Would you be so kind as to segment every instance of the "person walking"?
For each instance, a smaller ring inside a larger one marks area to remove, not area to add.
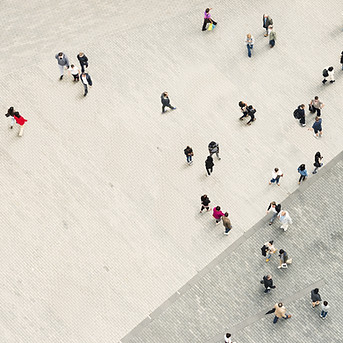
[[[248,51],[248,57],[251,58],[253,46],[254,44],[254,39],[253,37],[250,33],[246,35],[245,40],[246,41],[244,41]]]
[[[202,196],[201,197],[201,206],[202,204],[200,212],[201,214],[206,207],[207,212],[211,210],[209,206],[210,201],[211,202],[207,195],[206,194]]]
[[[190,165],[193,163],[192,158],[193,154],[194,156],[193,149],[191,147],[187,146],[184,150],[184,154],[185,153],[188,165]]]
[[[270,289],[275,289],[276,287],[273,283],[272,276],[269,274],[265,276],[263,276],[263,279],[259,282],[264,285],[265,288],[264,293],[268,293],[272,290]]]
[[[215,218],[216,222],[216,224],[220,224],[218,223],[220,222],[222,217],[225,215],[221,210],[220,206],[217,206],[213,208],[213,217]]]
[[[309,105],[309,110],[312,114],[313,113],[317,112],[317,116],[320,117],[321,115],[321,111],[325,105],[319,100],[318,96],[315,96],[314,99],[312,99]]]
[[[343,50],[341,53],[340,62],[342,65],[342,71],[343,69]]]
[[[81,75],[81,80],[84,87],[84,92],[85,90],[84,96],[86,96],[88,92],[88,86],[92,87],[92,80],[89,74],[85,72],[84,71]]]
[[[11,124],[10,129],[14,129],[13,128],[15,121],[20,127],[18,134],[20,137],[23,135],[23,126],[27,120],[20,115],[18,111],[15,111],[13,107],[10,107],[5,115],[7,117],[12,117],[11,120]]]
[[[230,219],[227,217],[229,216],[228,212],[225,212],[224,216],[222,216],[223,223],[224,229],[225,227],[224,235],[228,235],[230,230],[232,229],[232,225]]]
[[[329,306],[327,301],[324,301],[321,306],[321,311],[320,316],[322,319],[326,319],[328,312],[328,310],[330,306]]]
[[[247,103],[246,103],[242,101],[239,102],[239,107],[241,108],[241,112],[244,114],[238,119],[242,120],[246,117],[248,116],[248,107]]]
[[[169,107],[171,110],[175,110],[176,108],[177,107],[173,107],[170,103],[170,100],[167,92],[163,92],[161,95],[162,110],[162,114],[165,113],[165,107]]]
[[[213,171],[213,165],[214,167],[213,158],[210,156],[208,156],[205,162],[205,165],[208,176],[210,176]]]
[[[222,159],[219,156],[219,144],[214,141],[211,141],[208,146],[208,149],[211,157],[213,154],[217,154],[216,155],[219,161],[220,160]]]
[[[81,67],[81,71],[82,73],[85,72],[85,69],[88,68],[88,59],[86,55],[82,52],[80,52],[77,56],[77,58],[79,61]]]
[[[273,200],[269,205],[267,209],[267,214],[271,211],[273,213],[272,217],[269,222],[269,225],[272,225],[276,217],[277,217],[281,210],[281,204],[276,204],[275,200],[274,202]]]
[[[272,177],[269,183],[270,186],[272,183],[276,183],[279,187],[280,185],[280,183],[279,182],[281,177],[283,177],[283,174],[281,170],[278,169],[280,168],[274,168],[274,169],[272,173]]]
[[[288,231],[287,230],[290,224],[292,224],[292,220],[288,212],[283,210],[278,215],[279,221],[280,219],[281,224],[280,228],[284,230],[284,231]]]
[[[270,25],[273,25],[273,21],[268,14],[264,14],[263,17],[263,29],[264,27],[266,31],[264,35],[266,38],[268,35],[268,29]]]
[[[280,259],[278,269],[285,268],[283,269],[287,269],[287,264],[291,262],[288,256],[287,252],[282,249],[280,249],[279,252],[279,257]]]
[[[273,322],[275,325],[279,319],[282,318],[287,319],[291,318],[291,315],[286,314],[286,309],[283,304],[281,302],[274,305],[275,313],[274,319]]]
[[[301,164],[298,168],[299,169],[297,169],[300,175],[300,177],[298,183],[300,186],[301,181],[304,181],[308,175],[305,164]]]
[[[217,25],[217,21],[216,23],[211,17],[210,10],[212,10],[212,8],[206,8],[205,12],[204,13],[204,22],[203,24],[202,31],[206,31],[206,28],[207,24],[211,24],[212,23],[213,25]]]
[[[79,77],[80,71],[79,73],[79,68],[72,64],[71,64],[70,68],[67,70],[70,72],[74,79],[74,80],[72,81],[77,82],[79,81]]]
[[[232,337],[231,339],[232,335],[230,333],[226,333],[224,336],[224,339],[225,343],[235,343],[237,342],[232,342]]]
[[[250,116],[250,120],[246,124],[250,126],[252,122],[256,120],[255,116],[256,110],[252,105],[249,105],[247,109],[248,113],[248,116]]]
[[[319,293],[319,289],[318,288],[314,288],[316,289],[311,290],[311,294],[312,308],[314,308],[319,305],[321,301],[321,297]]]
[[[266,262],[269,262],[272,254],[275,254],[277,250],[274,246],[273,243],[272,239],[271,241],[267,242],[264,244],[266,256]]]
[[[315,166],[314,172],[313,170],[312,174],[316,174],[317,173],[317,169],[323,166],[323,162],[322,164],[321,161],[323,158],[321,155],[320,151],[316,152],[314,159],[315,158],[314,166]]]
[[[302,104],[297,107],[297,108],[293,113],[294,117],[299,120],[299,124],[304,127],[306,126],[305,119],[305,106],[306,105]]]
[[[334,68],[332,66],[328,67],[329,68],[323,70],[323,74],[324,78],[322,82],[324,84],[326,83],[328,78],[329,78],[330,82],[330,83],[334,83],[335,82],[334,75]]]
[[[60,80],[62,80],[64,75],[64,69],[68,69],[69,67],[69,62],[68,58],[63,52],[59,52],[59,53],[55,55],[56,60],[57,58],[59,68],[60,70]]]
[[[274,30],[273,25],[270,25],[269,28],[269,44],[270,48],[273,48],[275,46],[276,40],[276,32]]]
[[[315,121],[312,126],[313,127],[308,129],[308,130],[312,130],[314,131],[313,136],[316,138],[318,138],[322,136],[323,135],[322,128],[322,118],[321,118],[317,116],[315,119]]]

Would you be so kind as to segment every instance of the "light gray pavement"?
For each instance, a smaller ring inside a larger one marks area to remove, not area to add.
[[[6,342],[62,342],[106,342],[119,340],[221,253],[262,217],[270,200],[281,201],[296,189],[297,168],[300,163],[312,165],[314,153],[319,149],[327,162],[342,150],[342,77],[338,70],[342,39],[340,30],[341,7],[338,1],[273,3],[230,1],[217,1],[210,5],[219,24],[214,32],[201,32],[202,14],[208,3],[193,1],[152,1],[148,3],[133,1],[44,1],[33,0],[28,2],[6,1],[2,3],[2,27],[0,100],[3,114],[12,104],[28,119],[23,137],[19,139],[9,128],[8,118],[2,117],[0,129],[2,168],[1,224],[5,231],[0,244],[1,271],[4,282],[1,287],[8,308],[2,315],[0,336],[6,337]],[[59,73],[54,54],[62,49],[75,64],[78,51],[84,50],[90,61],[89,71],[95,83],[86,99],[82,97],[82,85],[73,85],[70,77],[58,82]],[[323,112],[324,138],[316,140],[293,119],[292,112],[298,104],[307,102],[318,94],[326,106]],[[230,237],[224,237],[222,227],[215,227],[210,214],[198,215],[200,196],[206,192],[214,204],[230,211],[234,229]],[[222,160],[215,163],[213,176],[206,179],[204,165],[208,142],[214,139],[220,143]],[[262,32],[261,20],[263,12],[269,12],[274,19],[279,41],[271,51]],[[239,122],[238,102],[243,99],[257,107],[257,121],[249,128]],[[337,83],[321,87],[321,71],[331,63],[337,68]],[[177,111],[161,116],[159,97],[167,89]],[[271,170],[278,165],[285,173],[280,187],[268,187]],[[247,58],[243,39],[248,31],[256,38],[253,59]],[[195,150],[194,166],[186,166],[183,150],[188,143]]]
[[[330,342],[342,342],[341,333],[343,312],[340,302],[343,277],[341,267],[343,263],[341,195],[343,191],[343,152],[317,174],[316,178],[309,180],[283,202],[283,207],[288,210],[293,219],[293,225],[285,232],[279,228],[280,222],[269,226],[267,218],[263,219],[248,231],[239,244],[234,244],[199,273],[199,280],[192,280],[177,294],[152,314],[150,320],[143,323],[120,341],[124,342],[137,343],[172,342],[223,342],[224,332],[231,332],[235,341],[248,343],[261,342],[316,342],[324,339]],[[276,248],[286,250],[293,262],[288,269],[278,270],[278,256],[272,256],[270,262],[266,263],[260,249],[266,241],[273,239]],[[319,317],[320,309],[311,307],[310,290],[319,287],[322,300],[328,301],[331,308],[328,316],[325,321]],[[288,312],[293,317],[287,321],[279,321],[275,326],[272,322],[274,315],[264,315],[275,303],[283,301]],[[277,287],[268,294],[263,293],[264,288],[259,282],[268,272],[272,275],[274,283]]]

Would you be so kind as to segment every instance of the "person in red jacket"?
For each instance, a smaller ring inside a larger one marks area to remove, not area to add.
[[[8,110],[7,114],[6,112],[6,117],[10,117],[11,115],[12,119],[10,128],[13,129],[14,123],[17,122],[17,124],[22,125],[20,126],[24,125],[27,120],[22,117],[19,113],[20,112],[15,111],[13,107],[10,107]]]
[[[221,220],[222,216],[224,216],[224,214],[221,210],[220,206],[217,206],[213,208],[213,216],[216,220],[216,224],[220,224],[219,223]]]

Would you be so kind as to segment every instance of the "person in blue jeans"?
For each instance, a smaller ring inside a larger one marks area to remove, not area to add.
[[[192,148],[189,146],[187,146],[185,150],[184,148],[184,152],[186,156],[187,162],[189,165],[192,164],[192,157],[194,154]]]
[[[245,44],[247,47],[248,53],[248,57],[251,58],[252,51],[254,43],[254,39],[252,35],[250,33],[248,34],[247,35],[245,39]]]
[[[322,120],[318,115],[315,119],[315,121],[312,126],[313,127],[308,129],[308,130],[312,130],[314,131],[313,136],[316,138],[321,137],[323,133],[322,132]]]
[[[321,312],[320,317],[324,319],[327,317],[329,306],[327,301],[324,301],[322,304],[322,308]]]
[[[274,307],[275,311],[275,314],[273,322],[275,325],[280,317],[281,318],[287,319],[291,318],[291,315],[286,314],[286,310],[283,304],[284,303],[276,303]]]

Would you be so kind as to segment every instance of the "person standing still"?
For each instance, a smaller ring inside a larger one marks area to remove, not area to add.
[[[224,336],[224,339],[225,343],[235,343],[237,342],[232,342],[232,337],[231,339],[232,335],[230,333],[226,333]]]
[[[281,210],[281,204],[279,204],[277,205],[275,201],[272,201],[269,205],[267,209],[267,215],[271,210],[273,213],[272,217],[269,222],[269,225],[272,225],[276,217],[277,217]]]
[[[81,71],[82,73],[84,72],[87,67],[88,69],[88,59],[86,55],[82,52],[80,52],[77,56],[77,58],[79,61],[81,67]]]
[[[324,85],[327,81],[327,77],[328,78],[330,79],[330,83],[334,83],[335,82],[334,75],[334,68],[332,66],[328,67],[329,68],[323,70],[323,74],[324,78],[322,82]]]
[[[280,259],[278,269],[285,268],[287,269],[287,262],[289,259],[288,260],[288,256],[287,252],[282,249],[280,249],[279,252],[279,257]]]
[[[205,162],[206,172],[207,170],[207,175],[210,176],[213,171],[213,165],[214,167],[213,158],[210,156],[208,156]]]
[[[300,176],[298,183],[300,186],[301,181],[304,181],[308,175],[305,164],[302,164],[298,167],[297,171],[299,172]]]
[[[212,8],[206,8],[205,12],[204,13],[204,21],[202,29],[202,31],[206,31],[206,28],[207,24],[213,23],[211,24],[216,25],[217,25],[217,21],[216,23],[211,17],[210,10],[212,10]]]
[[[274,168],[274,171],[272,173],[272,177],[269,183],[270,186],[272,183],[276,183],[279,187],[280,185],[280,183],[279,182],[281,177],[283,177],[283,174],[281,170],[278,169],[280,168]]]
[[[173,107],[170,103],[170,100],[167,92],[163,92],[161,95],[162,110],[162,114],[166,112],[165,109],[165,107],[167,107],[171,109],[171,110],[175,110],[176,108],[177,107]]]
[[[78,68],[72,64],[71,64],[70,68],[67,70],[70,72],[74,79],[73,81],[76,82],[80,81],[79,80],[79,75],[80,73]]]
[[[60,80],[62,80],[64,75],[64,69],[68,69],[69,67],[69,62],[68,58],[63,52],[59,52],[59,53],[55,55],[56,60],[57,59],[60,72]]]
[[[253,46],[254,44],[254,39],[250,33],[246,35],[245,41],[244,41],[248,51],[248,57],[251,58]]]
[[[312,130],[314,131],[313,136],[316,138],[318,138],[322,136],[323,135],[322,128],[322,118],[321,118],[317,116],[315,119],[315,121],[312,126],[313,127],[308,129],[308,130]]]
[[[187,146],[185,150],[184,148],[184,153],[185,153],[188,165],[192,164],[193,160],[192,162],[192,156],[194,155],[193,151],[191,147]]]
[[[325,105],[319,100],[318,96],[315,96],[314,99],[312,99],[309,105],[309,109],[311,113],[313,113],[317,112],[317,116],[320,117],[321,115],[321,111]]]
[[[323,162],[322,164],[321,161],[323,158],[321,155],[320,151],[316,152],[314,159],[315,159],[314,165],[315,167],[314,172],[313,170],[312,174],[316,174],[317,173],[317,169],[323,166]]]
[[[343,50],[341,53],[340,62],[342,65],[342,71],[343,69]]]
[[[264,14],[263,17],[263,28],[265,28],[266,32],[264,35],[266,38],[268,35],[268,29],[270,25],[273,25],[273,21],[269,16],[268,14]]]
[[[206,194],[202,196],[201,197],[201,206],[202,204],[200,212],[201,214],[206,207],[207,212],[211,210],[209,206],[210,201],[211,202],[207,195]]]
[[[219,223],[224,215],[224,214],[221,210],[220,206],[217,206],[213,208],[213,217],[215,218],[216,222],[216,224],[220,224]]]
[[[269,28],[269,44],[270,48],[273,48],[275,46],[276,40],[276,32],[274,30],[272,25],[270,25]]]
[[[284,232],[287,231],[288,228],[291,223],[292,225],[292,220],[288,212],[286,211],[281,211],[278,216],[279,220],[280,220],[281,224],[280,228],[284,230]]]
[[[232,229],[232,225],[230,219],[228,217],[228,212],[225,212],[224,216],[222,217],[223,223],[224,229],[225,227],[224,235],[228,235],[230,230]]]
[[[327,317],[329,306],[327,301],[324,301],[322,304],[321,308],[321,312],[320,316],[323,320],[324,319]]]
[[[297,108],[294,112],[294,116],[295,114],[298,116],[295,118],[299,120],[299,124],[304,127],[306,126],[305,119],[305,106],[306,105],[302,104],[297,107]]]
[[[316,288],[312,290],[311,289],[311,294],[312,308],[314,308],[320,304],[321,298],[320,293],[319,295],[319,290],[320,289]]]
[[[266,262],[269,262],[272,254],[275,254],[277,250],[274,246],[273,243],[273,241],[269,241],[264,244],[266,251],[265,249],[266,253]]]
[[[81,80],[84,87],[84,92],[85,90],[84,96],[86,96],[88,92],[88,84],[91,88],[92,84],[92,80],[89,74],[85,72],[84,71],[81,75]]]

